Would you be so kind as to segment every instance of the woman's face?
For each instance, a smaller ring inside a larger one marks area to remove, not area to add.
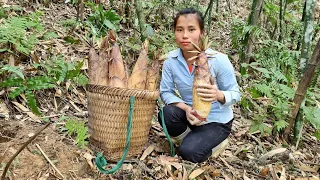
[[[194,48],[190,41],[198,45],[200,36],[202,33],[196,14],[185,14],[187,15],[182,15],[178,18],[175,29],[175,36],[177,45],[181,48],[183,52],[194,50]]]

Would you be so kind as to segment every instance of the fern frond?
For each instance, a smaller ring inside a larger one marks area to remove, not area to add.
[[[26,87],[25,86],[21,86],[21,87],[16,88],[9,94],[9,98],[13,99],[20,95],[21,94],[26,90]]]
[[[28,106],[31,108],[32,112],[38,115],[41,115],[40,110],[39,112],[38,107],[37,105],[35,96],[32,91],[29,91],[29,90],[25,92],[25,94],[27,101]]]
[[[37,76],[33,77],[30,77],[27,82],[27,86],[29,90],[37,90],[46,89],[55,88],[56,86],[56,85],[52,83],[54,83],[54,79],[47,76]]]
[[[265,95],[267,95],[267,97],[272,98],[273,96],[271,92],[272,92],[272,88],[266,84],[256,84],[255,86],[257,90],[264,94]]]
[[[1,69],[15,74],[19,77],[23,79],[24,79],[24,76],[20,68],[15,66],[5,65],[5,66],[1,68]]]
[[[11,77],[7,79],[6,79],[2,82],[0,83],[0,87],[18,87],[22,85],[24,81],[22,78]]]
[[[277,130],[279,132],[285,128],[289,125],[288,122],[287,122],[284,120],[279,120],[275,122],[274,126]]]
[[[85,75],[81,74],[79,74],[75,79],[76,84],[80,86],[86,86],[84,85],[88,84],[88,79]]]

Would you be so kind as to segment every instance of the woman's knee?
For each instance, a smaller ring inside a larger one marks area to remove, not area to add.
[[[172,105],[168,105],[163,107],[163,117],[166,124],[168,124],[173,123],[177,121],[180,121],[180,116],[184,114],[183,113],[185,114],[185,112],[181,109],[175,106]],[[160,113],[162,112],[159,112],[158,116],[158,120],[161,125],[162,125],[162,115]]]
[[[211,154],[211,152],[207,153],[200,149],[196,147],[191,143],[183,143],[183,141],[179,149],[180,153],[180,156],[184,159],[195,163],[199,163],[203,162],[207,160]]]

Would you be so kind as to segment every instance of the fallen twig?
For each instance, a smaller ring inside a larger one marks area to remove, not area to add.
[[[41,152],[46,159],[52,166],[63,179],[64,179],[64,176],[62,174],[56,167],[44,152],[38,144],[36,144],[36,146]]]
[[[32,141],[45,129],[50,125],[50,122],[49,122],[37,132],[26,142],[24,144],[10,159],[6,165],[6,166],[2,174],[1,179],[1,180],[5,180],[5,177],[10,165],[17,155]]]

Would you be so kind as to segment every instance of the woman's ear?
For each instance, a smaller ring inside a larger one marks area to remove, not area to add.
[[[206,31],[204,29],[202,30],[200,35],[202,36],[205,35]]]

